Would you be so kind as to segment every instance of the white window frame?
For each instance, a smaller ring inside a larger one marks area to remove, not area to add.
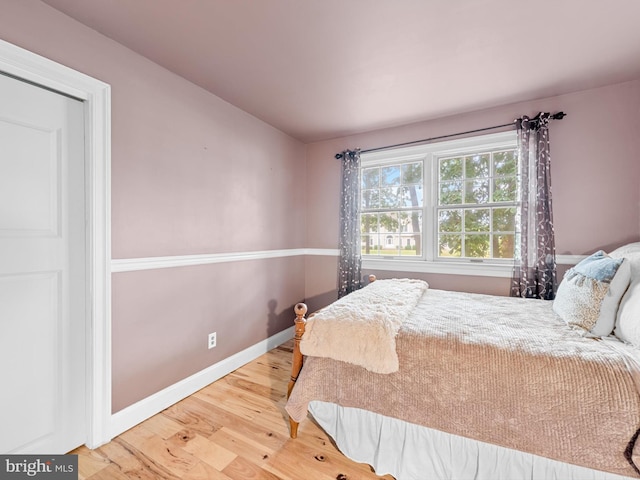
[[[362,269],[395,271],[471,275],[499,277],[511,277],[513,261],[509,259],[498,259],[438,258],[436,254],[437,234],[436,212],[437,208],[437,197],[438,159],[447,156],[470,153],[485,149],[490,150],[517,148],[517,138],[515,130],[416,146],[364,153],[361,156],[361,168],[419,161],[423,161],[423,183],[424,187],[422,229],[423,241],[422,256],[411,257],[392,255],[386,256],[362,256]]]

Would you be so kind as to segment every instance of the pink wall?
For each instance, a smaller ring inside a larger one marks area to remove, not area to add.
[[[2,39],[80,71],[112,85],[112,251],[114,259],[301,248],[305,246],[305,200],[302,186],[306,180],[305,145],[38,1],[1,1],[0,35]],[[113,411],[117,411],[266,338],[292,325],[292,305],[304,298],[304,260],[301,256],[181,268],[113,273]],[[207,334],[214,331],[218,332],[218,348],[206,349]]]
[[[507,123],[524,114],[533,115],[540,111],[566,111],[567,118],[551,123],[552,185],[557,254],[584,255],[601,248],[608,250],[622,244],[640,239],[640,122],[640,80],[549,98],[516,104],[394,128],[365,133],[309,145],[307,151],[307,230],[308,246],[315,248],[338,248],[338,204],[340,181],[340,164],[333,155],[347,148],[372,148]],[[508,294],[509,280],[504,278],[476,277],[428,274],[418,275],[400,272],[378,272],[364,271],[364,274],[375,273],[382,278],[394,276],[414,276],[426,279],[435,288],[498,294]],[[320,300],[313,307],[321,307],[325,299],[335,299],[337,259],[307,260],[307,297]],[[561,275],[568,266],[561,265],[558,270]]]
[[[113,343],[120,346],[113,359],[113,407],[116,411],[177,382],[188,376],[255,344],[291,326],[294,317],[293,306],[304,298],[300,276],[304,271],[304,257],[283,258],[132,272],[114,275],[113,284],[114,306]],[[210,332],[216,332],[218,346],[210,351],[206,347],[206,339]]]

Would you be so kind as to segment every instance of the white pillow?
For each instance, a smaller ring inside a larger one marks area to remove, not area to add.
[[[607,255],[601,250],[588,257],[566,272],[557,292],[553,305],[553,309],[568,325],[581,329],[585,335],[597,337],[610,335],[614,330],[619,304],[629,284],[630,278],[629,262],[623,258],[614,259]]]
[[[595,336],[608,336],[613,332],[617,316],[621,301],[630,284],[631,273],[630,262],[626,259],[624,259],[613,279],[610,284],[609,289],[600,307],[600,316],[595,326],[590,332]]]
[[[629,256],[629,254],[640,253],[640,242],[633,242],[635,243],[630,243],[619,247],[613,251],[609,253],[609,256],[616,258],[624,258]]]
[[[640,252],[632,253],[626,255],[626,259],[630,265],[631,275],[631,282],[626,292],[621,300],[617,315],[614,333],[618,338],[637,347],[640,347]]]

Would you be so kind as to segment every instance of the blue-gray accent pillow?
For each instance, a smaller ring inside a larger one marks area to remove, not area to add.
[[[630,278],[630,270],[628,262],[623,258],[613,258],[607,255],[604,251],[600,250],[580,262],[574,267],[567,271],[558,289],[553,306],[554,311],[569,325],[582,330],[585,335],[598,337],[610,335],[614,329],[617,312],[620,301],[629,284]]]
[[[603,250],[600,250],[584,259],[575,266],[571,270],[576,273],[600,282],[610,283],[617,272],[624,259],[620,258],[616,259],[608,256]]]

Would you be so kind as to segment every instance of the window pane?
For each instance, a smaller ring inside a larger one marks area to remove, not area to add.
[[[460,181],[453,182],[444,182],[440,183],[439,196],[439,205],[458,205],[462,203],[462,187],[463,183]]]
[[[422,162],[407,164],[402,165],[402,183],[406,185],[413,185],[422,183]]]
[[[384,243],[382,246],[382,255],[397,255],[399,250],[399,235],[385,234],[384,237]]]
[[[516,210],[513,206],[512,208],[497,208],[493,209],[493,231],[498,232],[511,232],[515,231],[515,220]]]
[[[410,212],[404,211],[406,212],[400,212],[399,216],[400,226],[400,233],[421,233],[421,228],[422,216],[420,211],[416,211]]]
[[[462,235],[440,234],[438,237],[438,256],[443,257],[461,257]]]
[[[401,246],[400,255],[405,256],[420,256],[420,245],[421,239],[420,235],[413,235],[409,236],[405,235],[400,236]]]
[[[489,181],[485,179],[481,180],[465,181],[465,203],[478,204],[487,203],[489,199]]]
[[[395,233],[399,231],[398,213],[394,212],[390,213],[382,213],[379,215],[380,231],[382,233]]]
[[[423,204],[423,185],[411,185],[409,186],[402,186],[402,206],[409,207],[421,207]]]
[[[490,258],[490,234],[470,234],[465,236],[465,256],[472,258]]]
[[[378,214],[361,214],[361,236],[362,254],[378,254],[379,236],[378,234],[379,230]]]
[[[401,212],[400,215],[401,232],[405,240],[403,244],[405,247],[406,252],[401,252],[402,255],[415,255],[420,256],[422,253],[421,243],[422,239],[421,235],[422,229],[422,211],[413,211],[411,212]],[[408,244],[411,248],[406,248]]]
[[[366,254],[370,254],[370,248],[366,248],[371,246],[372,242],[372,235],[362,232],[361,237],[361,252],[363,255]]]
[[[465,231],[479,232],[482,231],[490,231],[490,209],[469,209],[465,211],[464,215],[465,221]]]
[[[462,210],[457,209],[455,210],[440,210],[439,214],[438,223],[438,232],[462,232]]]
[[[498,178],[494,180],[494,185],[493,202],[515,202],[517,197],[517,182],[516,177],[509,177],[505,178]]]
[[[378,214],[361,214],[361,233],[364,234],[372,232],[376,232],[379,230],[378,223]]]
[[[465,170],[466,178],[481,178],[489,176],[489,170],[490,154],[475,154],[477,155],[469,156],[465,157]]]
[[[381,180],[382,180],[381,184],[384,186],[391,186],[400,185],[400,166],[396,165],[396,166],[383,167],[381,173]]]
[[[513,234],[503,234],[499,235],[493,235],[493,258],[503,258],[510,259],[514,257],[514,253],[515,237]]]
[[[493,154],[494,168],[494,174],[497,176],[513,176],[517,175],[517,159],[515,150],[510,150],[508,151],[500,152],[496,152]]]
[[[380,252],[380,247],[379,236],[376,232],[375,234],[371,234],[367,235],[368,242],[362,240],[362,255],[378,255]]]
[[[463,177],[463,160],[462,156],[457,158],[453,158],[441,159],[439,163],[439,177],[440,181],[448,181],[462,179]]]
[[[385,208],[396,208],[401,205],[400,188],[398,187],[389,187],[385,188],[380,188],[380,207]]]
[[[380,204],[379,199],[379,190],[362,190],[362,208],[367,209],[378,208]]]
[[[362,170],[362,189],[379,188],[380,171],[379,167],[374,167],[372,168],[366,168]]]

